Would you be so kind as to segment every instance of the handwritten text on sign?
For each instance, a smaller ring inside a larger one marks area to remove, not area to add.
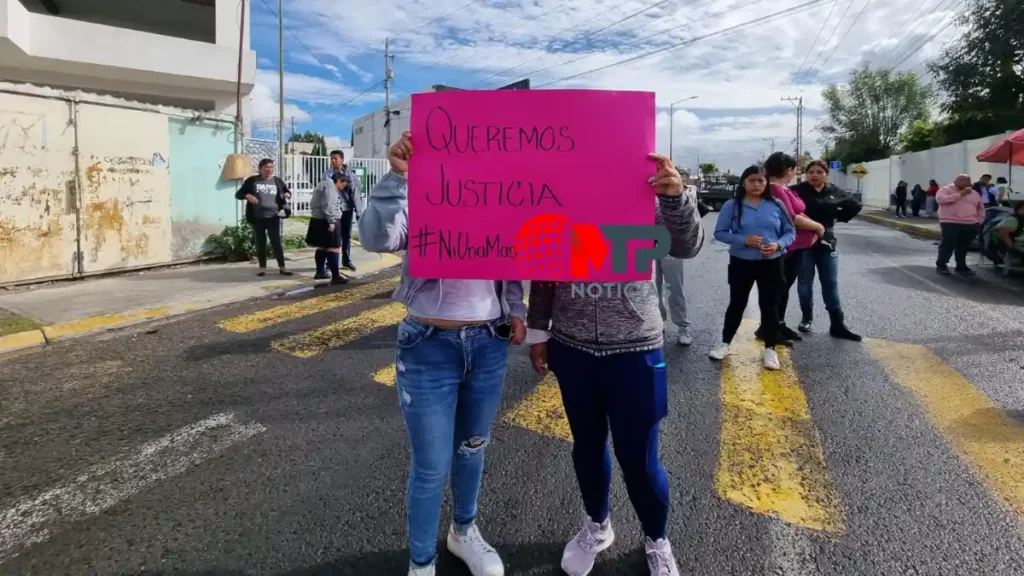
[[[409,244],[410,272],[414,277],[513,280],[568,280],[573,226],[653,225],[655,198],[647,180],[657,169],[647,156],[654,148],[654,97],[653,93],[601,91],[544,91],[450,91],[413,95],[411,126],[414,151],[409,170]],[[590,280],[617,281],[650,279],[635,272],[613,274],[608,261],[592,263]]]

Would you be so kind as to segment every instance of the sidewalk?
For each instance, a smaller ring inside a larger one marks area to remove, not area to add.
[[[277,292],[311,284],[315,268],[312,249],[287,252],[287,267],[296,274],[290,277],[280,276],[271,260],[265,277],[257,277],[256,263],[207,263],[100,278],[55,283],[0,291],[0,353],[41,345],[61,339],[78,336],[264,296]],[[351,278],[363,277],[400,264],[401,260],[397,255],[368,253],[354,242],[351,255],[358,272],[346,274]],[[17,326],[27,328],[17,332]]]
[[[878,209],[866,209],[857,216],[861,220],[899,230],[915,236],[931,239],[941,239],[939,223],[936,217],[932,219],[919,217],[896,218],[894,212]]]

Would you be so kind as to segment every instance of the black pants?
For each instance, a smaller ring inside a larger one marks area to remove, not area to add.
[[[923,198],[921,199],[916,198],[911,201],[911,209],[913,217],[918,217],[921,209],[924,202]]]
[[[780,286],[778,296],[778,321],[780,325],[784,325],[788,304],[790,291],[798,279],[804,260],[804,250],[798,250],[785,254],[782,259],[783,284]]]
[[[354,210],[344,210],[340,222],[341,230],[342,252],[342,265],[349,266],[352,264],[351,255],[351,238]]]
[[[895,201],[896,211],[896,216],[898,216],[902,213],[905,218],[907,215],[906,202],[906,198],[901,198],[897,197]]]
[[[273,217],[271,218],[254,218],[252,225],[254,230],[255,238],[256,253],[260,268],[266,268],[267,260],[267,236],[269,236],[271,246],[278,264],[279,268],[285,268],[285,263],[281,239],[280,217]]]
[[[740,327],[751,289],[756,284],[758,288],[758,300],[761,316],[761,324],[766,348],[774,348],[778,338],[778,298],[785,281],[783,277],[782,262],[780,258],[768,260],[746,260],[730,256],[728,270],[728,279],[730,287],[730,301],[726,312],[722,338],[723,342],[730,343]]]
[[[938,251],[937,267],[942,268],[946,267],[951,256],[955,255],[956,269],[967,269],[966,256],[972,242],[977,237],[979,226],[975,224],[940,223],[941,239]]]

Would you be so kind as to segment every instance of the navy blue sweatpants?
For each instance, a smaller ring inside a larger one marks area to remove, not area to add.
[[[548,346],[548,363],[558,380],[565,410],[574,439],[573,462],[585,509],[592,520],[601,524],[608,516],[612,467],[608,441],[609,428],[613,439],[615,454],[623,473],[628,493],[646,536],[654,540],[665,537],[669,505],[669,490],[667,477],[658,457],[659,422],[667,413],[667,382],[662,350],[596,356],[550,339]]]

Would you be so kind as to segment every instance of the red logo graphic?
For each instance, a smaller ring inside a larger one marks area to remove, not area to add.
[[[586,279],[592,270],[599,270],[604,264],[609,252],[608,243],[598,227],[592,224],[571,224],[565,216],[548,214],[535,217],[524,223],[515,237],[517,272],[539,280],[555,280]]]

